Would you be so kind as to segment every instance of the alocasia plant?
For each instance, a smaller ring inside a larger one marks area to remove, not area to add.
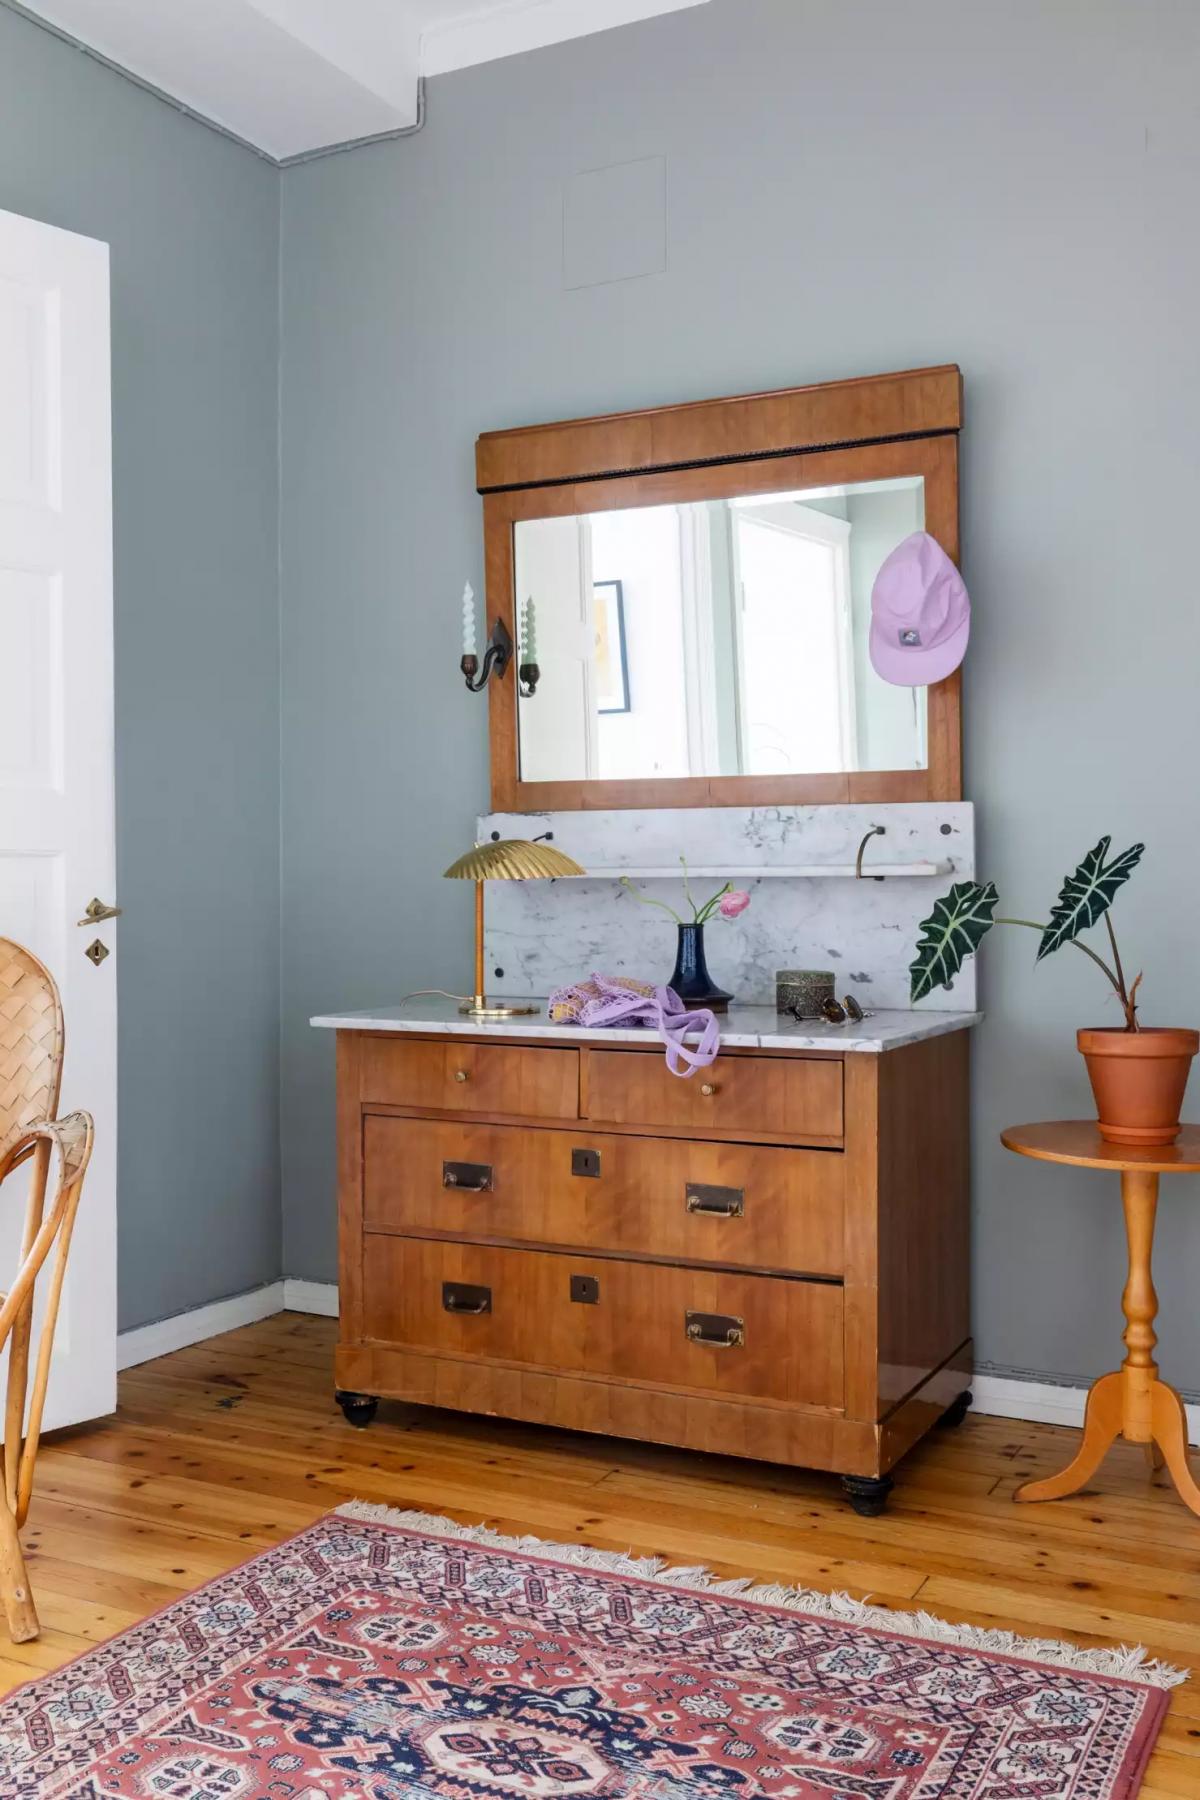
[[[1098,964],[1112,985],[1123,1007],[1127,1031],[1138,1031],[1136,995],[1142,978],[1140,972],[1131,985],[1127,984],[1109,911],[1116,894],[1140,861],[1145,846],[1137,843],[1109,860],[1110,836],[1104,836],[1064,881],[1047,924],[1025,919],[993,917],[998,898],[995,883],[957,882],[921,925],[916,957],[910,966],[910,994],[913,1004],[940,986],[948,987],[968,956],[974,954],[993,924],[1012,924],[1036,930],[1041,934],[1037,955],[1038,962],[1066,944],[1072,944]],[[1112,952],[1112,966],[1079,938],[1080,933],[1104,919]]]
[[[974,882],[956,883],[945,897],[937,902],[931,915],[922,924],[916,959],[910,966],[911,998],[914,1003],[939,986],[949,987],[968,956],[974,953],[994,922],[993,915],[999,898],[995,884],[989,881],[985,884]]]

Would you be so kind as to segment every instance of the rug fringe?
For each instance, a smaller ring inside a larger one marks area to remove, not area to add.
[[[703,1566],[671,1567],[663,1559],[595,1549],[584,1545],[550,1543],[533,1536],[507,1537],[484,1526],[465,1526],[445,1517],[356,1500],[337,1507],[336,1514],[365,1522],[384,1523],[416,1532],[464,1540],[497,1550],[548,1556],[561,1562],[677,1587],[691,1588],[748,1601],[963,1648],[992,1652],[1081,1672],[1115,1677],[1166,1690],[1188,1681],[1190,1672],[1149,1657],[1142,1646],[1085,1649],[1064,1641],[1024,1637],[1009,1631],[948,1622],[926,1612],[902,1613],[855,1599],[844,1592],[827,1593],[775,1584],[754,1584],[751,1578],[719,1579]]]

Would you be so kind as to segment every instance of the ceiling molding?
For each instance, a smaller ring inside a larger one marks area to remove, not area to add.
[[[275,167],[285,166],[268,153],[219,122],[189,106],[175,96],[102,53],[92,45],[56,24],[20,0],[0,0],[0,8],[14,14],[182,114],[235,143]]]
[[[26,0],[16,9],[65,36],[183,109],[278,162],[315,150],[404,130],[416,124],[419,28],[409,9],[393,0],[362,0],[334,7],[324,0],[176,0]]]
[[[185,114],[280,167],[420,131],[425,117],[424,76],[445,73],[703,4],[709,0],[481,0],[330,0],[149,0],[0,0],[5,7],[56,36]]]
[[[497,0],[492,4],[470,8],[470,0],[465,0],[462,16],[434,20],[425,26],[420,39],[420,72],[431,76],[518,54],[702,4],[709,0]],[[451,11],[445,3],[439,10]]]

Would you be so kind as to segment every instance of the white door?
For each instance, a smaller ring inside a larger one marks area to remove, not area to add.
[[[95,1147],[79,1210],[58,1331],[45,1421],[48,1428],[102,1415],[115,1406],[116,1292],[116,933],[113,923],[79,926],[92,899],[114,904],[112,568],[108,249],[104,244],[0,211],[0,934],[28,946],[49,966],[60,986],[66,1019],[66,1054],[61,1110],[86,1109],[95,1116]],[[7,1289],[17,1260],[26,1171],[21,1169],[0,1187],[0,1289]],[[84,954],[96,943],[110,953],[97,963]]]
[[[537,661],[542,675],[534,699],[518,698],[520,773],[523,781],[585,780],[599,775],[595,686],[595,648],[590,541],[587,519],[566,516],[519,523],[515,535],[516,614],[520,620],[526,601],[533,599],[536,616]]]

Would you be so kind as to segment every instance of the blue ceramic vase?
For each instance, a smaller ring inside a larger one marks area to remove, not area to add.
[[[715,1012],[725,1012],[733,995],[714,984],[707,968],[704,939],[704,926],[693,923],[681,923],[678,927],[678,942],[675,966],[668,983],[688,1009],[707,1008]]]

